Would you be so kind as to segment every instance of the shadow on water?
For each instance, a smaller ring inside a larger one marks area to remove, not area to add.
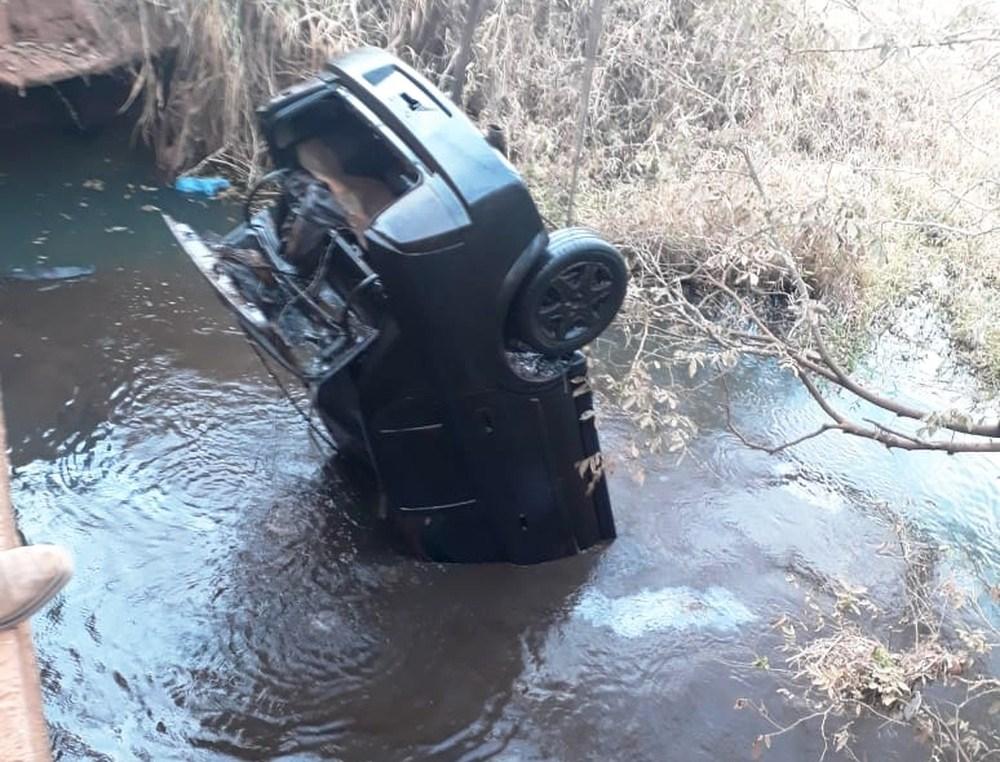
[[[801,593],[786,581],[788,571],[843,577],[891,595],[900,569],[875,551],[887,531],[863,511],[866,500],[932,503],[930,525],[978,550],[984,568],[996,563],[996,483],[983,480],[996,461],[910,460],[833,437],[778,460],[747,451],[719,432],[719,400],[698,399],[705,431],[689,459],[677,464],[649,461],[641,489],[622,473],[610,479],[620,538],[605,549],[540,567],[434,565],[397,556],[373,527],[359,483],[331,470],[300,419],[274,387],[213,295],[170,241],[153,206],[203,227],[227,228],[233,211],[223,204],[190,202],[158,187],[147,159],[128,150],[126,136],[111,131],[81,147],[74,138],[51,137],[40,151],[29,141],[0,148],[0,272],[51,267],[89,268],[73,279],[0,280],[0,360],[19,522],[29,540],[63,542],[76,554],[79,575],[35,624],[56,757],[68,760],[367,759],[745,759],[762,722],[732,708],[738,697],[768,690],[766,678],[732,669],[772,643],[769,622],[777,613],[799,608]],[[768,436],[797,430],[815,414],[786,380],[757,369],[741,381],[740,416]],[[823,742],[805,728],[768,752],[773,761],[819,757]],[[865,747],[871,758],[910,759],[907,739],[873,728]],[[629,422],[611,419],[602,428],[605,449],[612,451],[628,436]],[[774,705],[776,721],[793,721],[797,711]]]

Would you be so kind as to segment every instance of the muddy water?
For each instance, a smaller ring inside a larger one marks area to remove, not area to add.
[[[801,588],[789,582],[832,575],[867,586],[887,600],[898,590],[898,564],[876,550],[888,537],[877,506],[885,502],[906,513],[950,549],[955,568],[1000,575],[1000,518],[997,459],[892,453],[833,435],[777,459],[745,450],[720,432],[719,401],[708,393],[694,403],[705,433],[680,465],[650,460],[641,488],[622,471],[610,478],[621,537],[605,549],[535,568],[427,565],[394,555],[368,519],[365,492],[327,463],[299,417],[277,392],[209,290],[170,242],[151,205],[201,226],[226,227],[231,208],[187,201],[157,186],[147,161],[114,132],[87,141],[57,135],[5,143],[0,159],[0,269],[68,266],[92,273],[71,280],[0,280],[0,363],[19,523],[28,540],[64,543],[77,555],[78,575],[66,592],[35,623],[56,757],[67,760],[343,759],[348,760],[749,759],[752,739],[768,728],[759,717],[732,709],[738,696],[766,699],[777,721],[791,722],[802,711],[781,705],[767,676],[744,666],[774,645],[769,623],[780,612],[801,607]],[[738,379],[738,422],[761,439],[806,431],[818,416],[791,381],[760,367]],[[882,380],[912,399],[968,398],[976,389],[960,376],[943,376],[932,351],[909,358],[891,341],[871,366],[908,369]],[[862,748],[873,759],[914,759],[911,739],[874,725],[862,729]],[[768,751],[769,759],[817,758],[823,749],[814,727],[802,726]],[[628,435],[627,423],[611,418],[602,429],[610,452]]]

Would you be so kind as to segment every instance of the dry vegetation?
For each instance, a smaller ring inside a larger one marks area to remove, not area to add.
[[[886,729],[912,738],[927,751],[921,758],[967,762],[999,756],[997,715],[1000,710],[1000,680],[989,675],[989,660],[1000,633],[983,610],[976,594],[949,574],[937,548],[884,505],[877,511],[892,527],[894,540],[877,552],[897,558],[903,569],[903,588],[897,602],[880,607],[868,596],[868,591],[836,580],[789,574],[790,582],[806,582],[805,610],[800,616],[784,615],[773,626],[782,639],[780,664],[773,665],[763,656],[753,661],[749,668],[770,671],[778,684],[776,696],[802,713],[796,721],[783,725],[774,720],[765,700],[739,699],[735,709],[758,711],[766,729],[752,744],[755,759],[794,728],[812,727],[821,735],[824,753],[857,761],[854,745],[865,734]],[[1000,598],[1000,590],[993,588],[993,600]]]

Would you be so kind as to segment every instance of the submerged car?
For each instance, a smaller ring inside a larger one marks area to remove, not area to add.
[[[616,249],[587,229],[575,228],[548,233],[525,184],[503,154],[432,84],[384,50],[363,49],[334,60],[315,77],[283,92],[258,112],[276,170],[250,191],[243,223],[221,239],[200,236],[183,224],[166,219],[177,240],[233,312],[256,346],[309,388],[315,410],[342,454],[371,464],[383,492],[381,516],[412,554],[439,561],[534,563],[570,555],[616,535],[602,466],[584,355],[578,351],[610,325],[624,298],[628,270]],[[254,212],[265,191],[272,203]]]

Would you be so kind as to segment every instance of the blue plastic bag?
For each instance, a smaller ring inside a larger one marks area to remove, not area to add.
[[[201,177],[181,176],[175,182],[175,189],[183,193],[213,197],[219,192],[229,188],[230,184],[227,179],[220,177]]]

